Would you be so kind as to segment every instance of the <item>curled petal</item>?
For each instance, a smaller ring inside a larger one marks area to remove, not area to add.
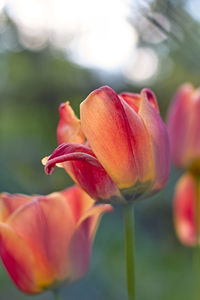
[[[68,161],[78,160],[87,162],[92,165],[100,169],[102,168],[102,167],[94,156],[93,152],[86,146],[77,144],[69,143],[63,143],[55,149],[51,156],[48,159],[45,166],[45,170],[46,174],[52,174],[53,171],[56,165],[56,164],[61,163]]]
[[[57,133],[58,143],[60,144],[65,142],[69,142],[80,143],[80,144],[84,143],[85,139],[84,135],[81,129],[80,122],[80,121],[75,115],[68,101],[67,103],[62,103],[59,108],[59,112],[60,118],[57,129]]]
[[[80,219],[78,223],[78,227],[79,226],[87,220],[89,221],[90,226],[87,227],[87,233],[89,237],[91,242],[93,241],[100,219],[105,212],[111,212],[113,209],[111,205],[107,204],[99,204],[90,208]]]
[[[46,174],[51,174],[54,168],[57,163],[63,163],[63,165],[66,170],[72,177],[92,198],[102,200],[107,200],[112,197],[116,197],[120,196],[120,192],[114,183],[95,157],[92,151],[89,147],[82,145],[73,144],[67,143],[69,144],[63,144],[58,147],[49,158],[45,167]]]

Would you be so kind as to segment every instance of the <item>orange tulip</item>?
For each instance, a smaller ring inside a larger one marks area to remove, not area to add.
[[[175,229],[178,237],[183,244],[190,246],[194,246],[196,243],[196,239],[195,216],[195,188],[194,179],[191,174],[186,174],[181,177],[176,186],[173,205],[174,219]],[[200,215],[200,210],[199,213]]]
[[[161,189],[166,183],[169,173],[169,152],[167,130],[159,114],[159,110],[155,96],[149,89],[143,89],[141,94],[125,93],[118,95],[109,87],[105,86],[93,91],[81,104],[80,109],[81,121],[75,116],[68,102],[60,105],[60,119],[57,130],[58,142],[62,144],[52,153],[47,162],[45,169],[47,174],[51,174],[56,164],[64,168],[79,185],[92,197],[97,200],[123,202],[130,201],[148,196]]]
[[[200,173],[200,124],[199,120],[200,112],[200,89],[195,90],[190,84],[186,84],[181,86],[177,92],[169,109],[168,118],[168,128],[170,143],[171,153],[174,164],[181,168],[188,169],[192,171]]]
[[[47,289],[52,289],[65,282],[71,282],[84,276],[87,271],[90,259],[92,243],[98,224],[100,218],[103,213],[112,209],[109,204],[94,206],[94,201],[84,192],[76,186],[60,192],[56,192],[45,196],[29,196],[18,194],[13,195],[5,193],[0,194],[0,255],[3,263],[13,281],[21,291],[32,294],[41,292]]]

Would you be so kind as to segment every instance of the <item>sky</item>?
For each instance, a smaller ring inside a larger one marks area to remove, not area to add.
[[[152,77],[157,71],[159,67],[158,57],[152,48],[142,47],[138,44],[139,39],[137,31],[130,19],[136,17],[138,12],[137,7],[137,0],[133,2],[129,0],[36,0],[0,0],[0,10],[5,12],[13,19],[17,26],[20,39],[23,46],[34,51],[38,51],[45,47],[48,40],[53,46],[64,50],[68,58],[74,62],[85,67],[112,73],[122,73],[130,81],[142,82]],[[150,2],[140,1],[140,4]]]

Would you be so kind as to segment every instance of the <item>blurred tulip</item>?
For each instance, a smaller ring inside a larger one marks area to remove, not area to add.
[[[168,128],[170,143],[171,153],[172,159],[174,164],[181,168],[188,169],[194,173],[200,173],[200,124],[199,120],[200,112],[200,89],[195,90],[190,84],[185,84],[179,88],[169,109],[168,116]]]
[[[151,90],[147,89],[143,89],[141,94],[125,93],[118,95],[108,86],[104,86],[92,92],[80,105],[81,122],[76,118],[68,102],[60,105],[60,119],[57,130],[58,142],[62,144],[55,150],[46,163],[45,170],[47,174],[51,174],[56,164],[64,168],[79,185],[94,199],[113,202],[123,202],[136,200],[150,195],[163,188],[168,178],[169,172],[169,154],[168,137],[166,127],[159,114],[159,110],[155,96]],[[87,140],[85,144],[84,135]]]
[[[65,282],[71,282],[84,276],[88,269],[90,259],[92,243],[97,227],[100,218],[103,213],[112,209],[110,205],[100,205],[94,206],[94,201],[84,192],[76,186],[60,192],[56,192],[45,196],[27,196],[19,194],[12,195],[5,193],[0,194],[0,255],[3,263],[13,281],[21,291],[32,294],[41,292],[47,289],[53,289]]]
[[[194,178],[191,174],[186,174],[181,177],[176,186],[174,198],[173,208],[174,216],[174,222],[177,235],[181,242],[186,245],[190,246],[194,246],[196,243],[196,239],[197,233],[196,235],[195,218],[195,185]],[[200,210],[199,212],[199,218],[200,216]]]

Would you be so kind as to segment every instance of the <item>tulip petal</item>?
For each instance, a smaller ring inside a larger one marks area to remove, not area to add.
[[[88,226],[87,232],[91,242],[93,241],[97,228],[100,219],[105,212],[110,212],[114,209],[113,208],[110,204],[99,204],[92,207],[88,210],[87,210],[85,214],[83,214],[78,223],[78,227],[79,226],[87,220],[89,224],[90,222],[90,226]]]
[[[5,222],[8,217],[16,210],[23,205],[27,203],[33,199],[33,197],[24,195],[22,194],[16,194],[12,195],[7,193],[1,193],[0,196],[0,222]]]
[[[83,226],[80,226],[75,232],[71,240],[71,242],[69,248],[68,258],[70,271],[70,280],[73,281],[83,277],[88,270],[90,260],[91,252],[91,244],[88,235],[87,235]]]
[[[13,281],[19,288],[21,290],[26,293],[36,293],[41,291],[40,287],[38,286],[35,269],[35,262],[34,257],[30,248],[21,237],[16,234],[16,233],[11,227],[4,223],[0,223],[0,256],[4,265]]]
[[[49,158],[45,167],[46,174],[51,174],[54,168],[57,163],[62,163],[66,170],[72,177],[92,198],[100,200],[108,200],[112,197],[117,199],[120,195],[119,190],[106,172],[100,164],[89,147],[83,145],[73,144],[67,143],[69,144],[63,144],[58,147]]]
[[[88,270],[91,253],[91,249],[94,236],[103,213],[111,211],[112,207],[109,205],[102,205],[102,204],[94,207],[89,210],[80,220],[72,238],[69,249],[70,272],[72,280],[75,280],[83,276]]]
[[[51,280],[61,280],[67,277],[68,273],[68,268],[67,253],[68,247],[75,225],[70,209],[61,193],[54,193],[45,197],[41,196],[37,198],[28,205],[24,206],[10,217],[7,222],[24,240],[31,248],[37,261],[37,269],[40,270],[41,277],[45,279],[50,276]]]
[[[130,129],[126,115],[120,99],[116,93],[110,88],[105,86],[94,91],[82,102],[80,107],[81,123],[82,128],[91,147],[99,161],[119,188],[124,188],[132,186],[137,180],[137,170],[132,147],[130,140]]]
[[[154,108],[151,103],[148,99],[148,95],[144,89],[142,92],[142,99],[139,110],[139,114],[142,118],[144,122],[149,133],[151,139],[151,143],[154,157],[155,175],[155,182],[153,190],[160,190],[165,184],[168,178],[169,174],[170,165],[169,148],[169,143],[168,138],[167,129],[158,112]]]
[[[149,88],[144,88],[141,93],[142,93],[142,95],[146,94],[145,95],[148,101],[158,113],[160,113],[156,97],[152,90],[148,89]]]
[[[58,143],[60,144],[66,142],[70,142],[83,144],[85,140],[85,138],[80,125],[80,121],[75,115],[68,101],[67,103],[62,103],[59,107],[59,112],[60,118],[57,129],[57,133]]]
[[[140,104],[141,102],[142,96],[139,94],[127,92],[122,92],[120,95],[126,103],[130,106],[138,113]],[[144,88],[143,91],[147,96],[148,100],[158,113],[159,113],[159,109],[156,97],[154,93],[150,89],[146,88]]]
[[[125,102],[133,109],[138,113],[141,97],[142,96],[136,93],[124,92],[123,92],[119,94],[120,98],[121,96]]]
[[[191,114],[190,112],[192,99],[194,91],[193,87],[189,84],[184,84],[186,85],[181,86],[175,96],[171,106],[170,107],[167,119],[169,136],[170,140],[170,147],[172,159],[174,163],[178,166],[185,166],[186,159],[185,154],[188,144],[188,139],[186,138],[192,134],[188,134],[189,130],[189,121]]]
[[[194,217],[194,204],[195,206],[194,199],[195,198],[194,191],[194,181],[191,175],[187,174],[181,177],[176,186],[176,190],[175,191],[173,207],[175,228],[177,235],[182,243],[186,245],[191,246],[195,245],[196,241],[196,233]]]
[[[56,164],[74,160],[84,161],[96,167],[97,168],[102,169],[102,167],[98,162],[93,153],[91,149],[86,146],[78,144],[72,143],[63,143],[57,147],[48,159],[45,166],[45,170],[46,174],[52,174],[53,171],[56,165]]]
[[[73,216],[76,223],[78,222],[82,215],[84,215],[84,213],[94,205],[94,201],[93,199],[89,197],[89,195],[82,190],[82,189],[77,186],[73,186],[73,187],[67,189],[61,192],[63,197],[64,197],[68,204],[71,209],[72,215]]]
[[[200,167],[200,127],[199,123],[200,109],[200,90],[196,90],[193,94],[193,97],[191,98],[190,105],[190,111],[188,121],[188,126],[187,131],[185,134],[186,145],[185,150],[185,161],[187,162],[187,166],[190,167],[190,164],[193,164],[192,168],[196,167],[199,171]]]
[[[132,146],[134,156],[137,169],[138,177],[138,178],[141,183],[152,182],[152,184],[155,178],[154,165],[154,159],[152,149],[150,136],[148,131],[140,115],[139,115],[132,109],[130,107],[127,103],[123,101],[122,103],[129,125],[131,133],[130,134],[130,139]]]
[[[122,93],[119,98],[111,88],[104,87],[89,95],[89,96],[81,105],[82,112],[81,115],[82,127],[95,154],[109,174],[113,180],[121,190],[125,191],[125,188],[131,188],[135,185],[137,181],[144,183],[142,188],[140,194],[144,192],[144,190],[149,189],[153,182],[155,177],[154,173],[153,156],[150,137],[142,118],[137,113],[139,108],[141,95],[126,93]],[[120,160],[122,156],[124,160]],[[136,189],[133,193],[137,193]]]

